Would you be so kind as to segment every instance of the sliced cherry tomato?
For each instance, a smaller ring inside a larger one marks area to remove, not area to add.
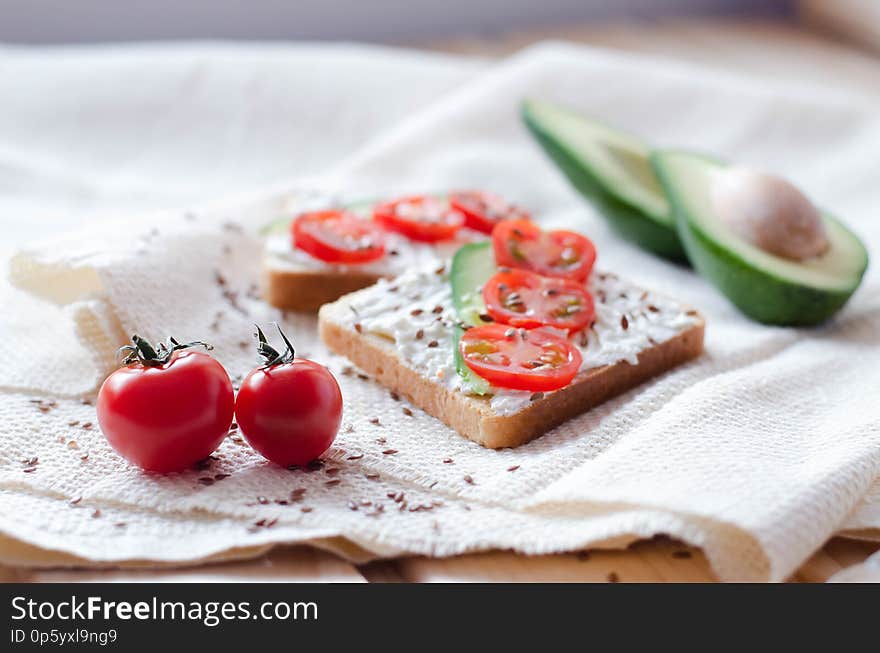
[[[528,220],[531,216],[527,211],[509,203],[501,197],[492,193],[481,191],[472,190],[455,192],[449,195],[449,201],[452,208],[461,212],[465,218],[465,227],[491,235],[494,226],[499,222],[508,219],[519,220],[523,219]]]
[[[595,247],[589,239],[578,233],[562,230],[544,231],[528,220],[510,220],[499,223],[491,233],[497,266],[527,269],[546,276],[566,278],[585,283],[591,271],[596,257]]]
[[[236,419],[243,435],[252,447],[269,460],[283,466],[304,465],[320,456],[334,441],[342,419],[342,396],[337,381],[327,368],[313,361],[294,357],[294,351],[288,339],[282,333],[287,349],[282,355],[271,347],[258,326],[259,352],[266,360],[266,365],[254,370],[243,380],[238,393],[235,406]]]
[[[102,432],[112,447],[128,461],[144,469],[159,472],[171,472],[185,470],[214,452],[228,433],[233,415],[234,401],[232,384],[227,373],[217,360],[204,353],[179,350],[197,343],[182,345],[170,340],[169,344],[153,348],[138,336],[133,336],[134,346],[127,347],[126,366],[114,371],[103,383],[97,398],[97,418]]]
[[[327,263],[354,264],[371,262],[383,258],[385,250],[381,231],[370,221],[359,217],[350,211],[340,210],[326,210],[301,214],[294,219],[291,229],[294,246]]]
[[[571,333],[582,330],[592,322],[595,310],[592,297],[583,285],[568,279],[545,277],[526,270],[512,270],[497,273],[484,284],[482,294],[488,312],[497,322],[523,328],[546,326],[569,331]]]
[[[551,391],[567,386],[578,372],[582,359],[579,351],[566,338],[541,329],[532,330],[518,329],[511,326],[494,323],[468,329],[462,336],[459,344],[460,352],[466,365],[474,372],[495,386],[512,389],[530,391]]]
[[[448,201],[429,196],[412,196],[378,204],[374,209],[374,219],[386,229],[399,233],[412,240],[423,242],[434,242],[452,238],[464,223],[465,219],[461,212],[452,208]]]

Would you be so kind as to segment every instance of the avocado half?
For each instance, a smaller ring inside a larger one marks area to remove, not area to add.
[[[868,264],[867,251],[857,236],[831,215],[823,212],[822,217],[831,246],[823,255],[802,261],[795,261],[770,254],[741,238],[718,217],[711,200],[711,187],[714,176],[727,165],[701,155],[683,151],[656,151],[651,156],[651,162],[671,204],[680,238],[692,264],[701,275],[711,282],[747,316],[762,323],[791,326],[815,325],[829,318],[843,306],[860,284]]]
[[[649,160],[650,148],[637,138],[558,105],[542,101],[527,100],[522,103],[522,118],[533,136],[581,195],[592,203],[622,237],[653,253],[677,262],[687,263],[685,252],[679,240],[670,207]]]

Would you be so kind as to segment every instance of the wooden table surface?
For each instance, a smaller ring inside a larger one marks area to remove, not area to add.
[[[444,559],[408,558],[356,566],[327,553],[304,547],[281,547],[257,559],[176,570],[121,570],[111,571],[31,570],[0,567],[0,581],[184,581],[229,582],[261,580],[338,582],[567,581],[606,582],[700,582],[716,580],[704,555],[698,550],[664,538],[656,538],[619,551],[590,551],[567,555],[526,557],[502,551]],[[443,51],[486,56],[503,56],[547,37],[634,52],[664,56],[778,79],[825,84],[880,94],[880,58],[797,26],[774,23],[679,21],[576,27],[504,35],[496,38],[466,39],[418,46]],[[856,566],[880,548],[880,543],[833,538],[789,579],[796,582],[823,582],[844,569],[851,568],[850,579],[880,579]]]

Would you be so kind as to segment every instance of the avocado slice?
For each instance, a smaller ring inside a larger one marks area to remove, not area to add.
[[[635,137],[557,105],[542,101],[527,100],[522,103],[522,118],[532,134],[580,194],[596,206],[620,235],[653,253],[674,261],[687,263],[686,255],[677,235],[670,207],[649,161],[650,148]]]
[[[792,326],[817,324],[827,319],[843,306],[859,285],[868,264],[867,251],[859,239],[838,220],[826,213],[821,213],[830,246],[824,254],[802,261],[791,260],[770,254],[743,239],[719,218],[713,206],[710,193],[713,176],[727,165],[701,155],[682,151],[659,151],[652,154],[651,161],[672,205],[680,236],[691,262],[700,274],[719,288],[744,314],[762,323]]]
[[[461,322],[468,325],[476,326],[486,324],[480,317],[486,311],[481,292],[481,288],[497,271],[490,243],[486,242],[464,244],[453,256],[450,273],[450,281],[452,288],[453,305]],[[465,388],[473,394],[484,395],[492,393],[490,384],[467,366],[459,352],[459,342],[464,330],[457,324],[453,330],[453,348],[456,370],[463,380]]]

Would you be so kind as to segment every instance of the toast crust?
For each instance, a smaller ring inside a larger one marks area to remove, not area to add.
[[[454,429],[462,435],[488,448],[516,447],[538,437],[551,429],[601,403],[634,387],[641,383],[697,356],[702,352],[705,326],[702,318],[670,339],[643,351],[638,356],[638,366],[624,361],[581,372],[571,385],[535,400],[522,410],[510,415],[497,415],[492,411],[488,399],[468,395],[437,384],[405,364],[398,356],[393,343],[373,335],[357,333],[354,329],[332,319],[336,304],[328,304],[319,311],[319,335],[330,350],[347,358],[386,387],[407,398],[415,405]]]
[[[272,266],[270,262],[264,261],[261,279],[261,289],[263,298],[271,305],[280,309],[307,312],[317,312],[322,305],[336,300],[344,295],[374,285],[382,276],[355,271],[337,272],[329,269],[325,270],[287,269]]]

